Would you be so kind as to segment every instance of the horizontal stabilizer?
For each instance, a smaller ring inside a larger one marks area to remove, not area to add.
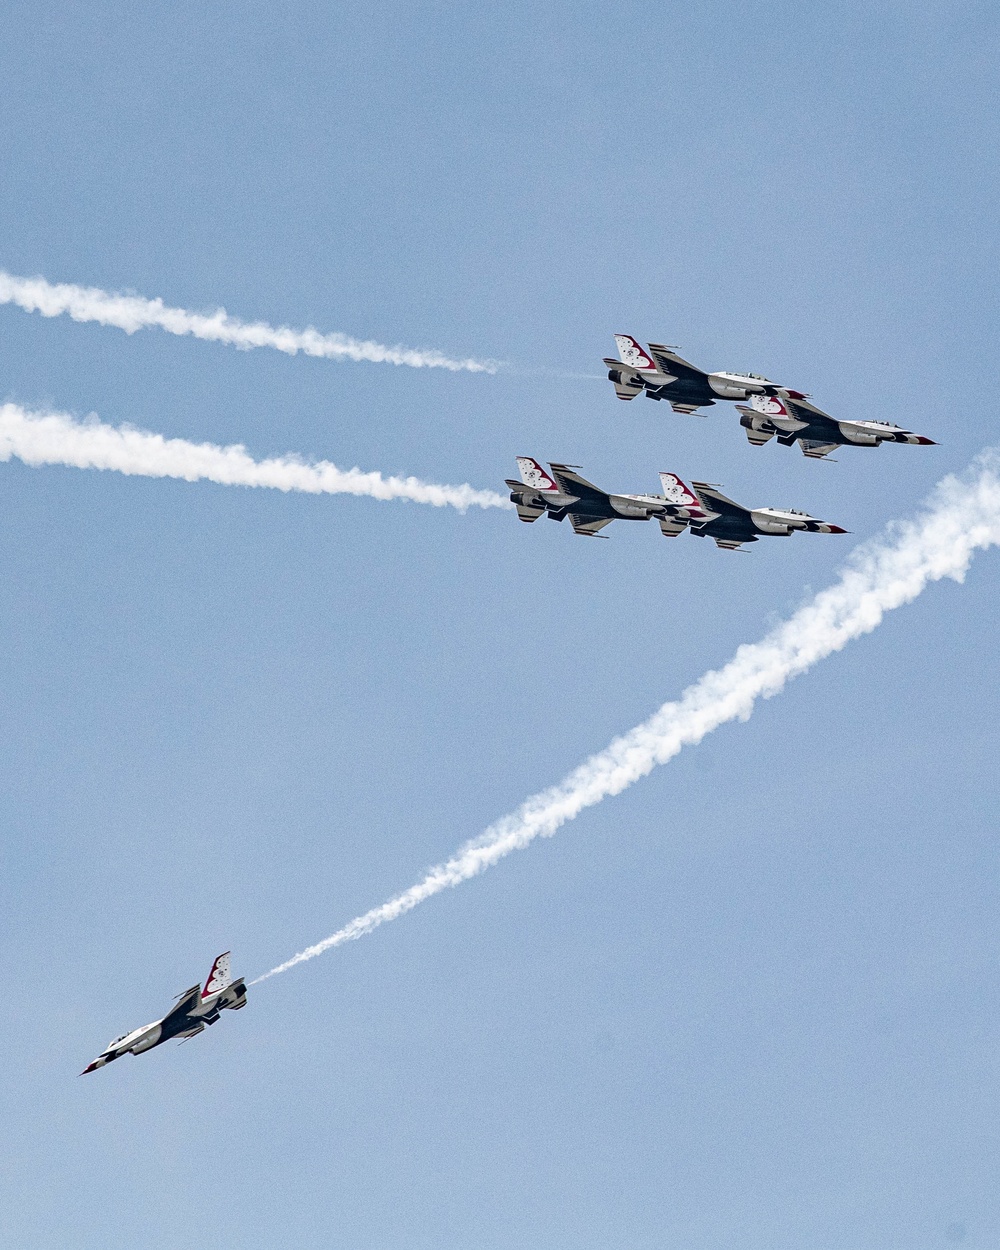
[[[522,521],[531,522],[537,519],[545,513],[546,509],[544,497],[541,492],[525,487],[522,482],[507,478],[505,482],[510,490],[510,500],[514,503],[519,517]]]
[[[621,400],[631,400],[644,389],[644,382],[641,376],[628,370],[622,369],[617,361],[605,359],[604,363],[609,366],[608,378],[612,381],[617,397]]]
[[[546,512],[545,507],[535,507],[530,505],[515,501],[516,510],[519,518],[522,522],[531,523],[535,521]]]
[[[572,512],[569,514],[571,523],[576,534],[583,536],[595,536],[608,537],[601,535],[597,532],[609,524],[615,518],[601,517],[590,517]]]
[[[658,520],[661,532],[666,537],[673,537],[682,533],[687,527],[688,522],[672,517],[660,516]]]
[[[799,439],[799,444],[804,455],[808,458],[821,459],[827,456],[831,452],[837,449],[840,444],[804,439]]]
[[[755,410],[742,405],[737,405],[737,410],[740,414],[740,423],[747,433],[748,441],[755,446],[761,446],[767,443],[776,433],[776,428],[767,417]]]

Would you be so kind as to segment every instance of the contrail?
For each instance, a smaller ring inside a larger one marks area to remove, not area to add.
[[[302,331],[261,322],[243,322],[220,308],[208,315],[166,305],[161,300],[62,283],[53,284],[42,278],[22,278],[0,270],[0,304],[12,303],[27,311],[53,317],[68,313],[73,320],[117,327],[131,334],[139,329],[154,326],[173,334],[224,343],[244,350],[267,346],[290,355],[299,354],[337,360],[384,363],[421,368],[441,368],[455,372],[496,373],[500,362],[473,358],[453,359],[438,351],[386,345],[337,333],[322,333],[310,327]]]
[[[913,601],[929,583],[948,576],[961,583],[976,549],[1000,544],[1000,457],[992,450],[980,455],[962,478],[949,475],[939,483],[917,519],[892,523],[883,537],[856,549],[839,580],[809,601],[761,641],[741,646],[726,667],[705,674],[675,701],[666,703],[650,718],[583,763],[558,784],[529,798],[519,809],[496,822],[447,861],[430,869],[420,882],[256,979],[261,982],[397,918],[432,896],[469,879],[541,836],[550,836],[585,809],[619,793],[727,721],[749,718],[758,699],[780,693],[787,681],[879,625],[887,611]]]
[[[0,461],[9,461],[13,455],[29,466],[54,465],[116,471],[127,475],[200,481],[319,494],[350,494],[384,500],[406,500],[464,511],[471,507],[512,509],[507,496],[466,485],[442,485],[353,468],[345,470],[326,460],[310,463],[291,455],[255,461],[241,445],[223,446],[171,438],[125,426],[115,427],[93,418],[81,422],[64,413],[30,412],[11,402],[0,405]]]

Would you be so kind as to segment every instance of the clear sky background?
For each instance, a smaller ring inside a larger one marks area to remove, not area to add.
[[[614,526],[606,543],[514,516],[139,479],[14,463],[0,466],[0,710],[4,1057],[0,1088],[0,1245],[26,1250],[241,1248],[452,1250],[883,1250],[996,1245],[1000,1232],[996,633],[1000,556],[979,556],[964,587],[943,583],[758,710],[562,831],[371,936],[262,985],[209,1035],[76,1078],[110,1038],[157,1016],[228,947],[237,972],[253,977],[414,881],[424,868],[632,725],[830,581],[856,538],[798,536],[735,556],[685,535],[667,544],[654,525]],[[0,310],[3,396],[181,436],[498,488],[519,453],[572,462],[609,488],[653,491],[660,468],[718,482],[745,503],[800,507],[865,537],[914,508],[935,481],[996,440],[998,14],[988,3],[418,4],[7,3],[0,50],[0,268],[163,298],[171,304],[510,361],[496,377],[286,357]],[[731,404],[699,420],[646,401],[618,404],[600,366],[617,330],[673,344],[706,368],[753,369],[804,390],[833,413],[900,421],[941,445],[841,451],[836,464],[806,462],[795,449],[749,447]]]

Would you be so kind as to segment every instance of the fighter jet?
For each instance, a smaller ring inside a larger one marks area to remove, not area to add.
[[[745,400],[754,395],[771,395],[778,389],[777,385],[761,375],[751,373],[707,372],[682,359],[672,347],[651,343],[647,353],[631,335],[615,334],[620,360],[605,357],[604,362],[609,368],[608,375],[620,400],[630,400],[644,391],[648,398],[668,401],[675,412],[690,414],[700,408],[714,405],[719,398],[730,400]]]
[[[558,522],[568,516],[575,532],[585,536],[602,536],[597,532],[616,519],[647,521],[655,517],[664,536],[674,537],[689,527],[694,534],[713,537],[720,548],[737,549],[744,543],[756,542],[759,536],[788,536],[795,530],[830,533],[846,533],[842,528],[816,519],[805,513],[767,508],[745,509],[719,493],[715,485],[695,482],[690,488],[674,473],[660,473],[663,495],[641,494],[622,495],[605,492],[574,472],[574,466],[551,463],[549,474],[531,457],[517,457],[521,481],[507,480],[520,520],[531,523],[546,514]]]
[[[127,1053],[139,1055],[172,1038],[185,1040],[194,1036],[219,1020],[221,1009],[239,1010],[246,1005],[246,989],[243,977],[232,981],[230,970],[230,951],[216,958],[203,990],[198,984],[177,997],[176,1006],[161,1019],[117,1038],[91,1063],[84,1070],[82,1075],[102,1067]]]
[[[552,463],[548,474],[533,458],[521,456],[516,458],[522,481],[505,480],[521,521],[531,523],[546,513],[551,520],[561,521],[568,516],[575,533],[584,536],[600,536],[597,532],[616,519],[645,521],[654,516],[665,520],[672,514],[672,508],[663,496],[639,494],[614,494],[603,491],[575,472],[576,466]],[[702,515],[698,501],[692,498],[693,507]]]
[[[871,420],[838,420],[825,413],[799,393],[779,389],[769,394],[755,394],[750,397],[750,407],[737,404],[741,423],[752,446],[761,446],[776,435],[780,444],[790,446],[797,440],[806,458],[821,459],[841,445],[875,447],[886,441],[918,445],[935,445],[933,440],[888,423]]]
[[[685,525],[697,536],[712,537],[720,549],[737,550],[742,544],[756,542],[761,537],[780,536],[787,537],[797,530],[816,533],[843,534],[849,532],[838,526],[815,518],[804,512],[766,507],[749,509],[722,495],[717,485],[695,481],[689,488],[676,474],[661,471],[660,477],[667,501],[681,501],[691,514]],[[661,520],[661,528],[668,537],[681,529],[668,529]],[[695,517],[693,504],[699,506],[703,519]]]

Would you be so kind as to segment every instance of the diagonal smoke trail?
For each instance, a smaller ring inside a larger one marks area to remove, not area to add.
[[[839,580],[813,598],[759,642],[741,646],[725,668],[707,673],[673,702],[665,703],[653,716],[583,763],[556,785],[528,799],[517,811],[500,819],[444,863],[431,868],[420,882],[256,979],[262,981],[394,920],[435,894],[466,881],[541,836],[550,836],[582,811],[623,790],[729,720],[748,719],[758,699],[780,693],[787,681],[879,625],[887,611],[913,601],[929,583],[948,576],[961,583],[975,550],[1000,544],[1000,456],[991,450],[980,455],[962,479],[951,475],[941,481],[917,519],[892,523],[884,537],[857,548]]]
[[[29,466],[54,465],[117,471],[127,475],[211,482],[316,494],[350,494],[384,500],[400,499],[437,506],[451,506],[463,512],[470,507],[512,509],[507,496],[466,485],[443,485],[425,482],[415,477],[384,477],[378,472],[365,472],[357,468],[345,470],[327,461],[308,463],[292,455],[256,461],[239,445],[224,447],[163,436],[124,426],[114,427],[92,418],[81,423],[67,414],[30,412],[13,403],[0,404],[0,462],[16,457]]]
[[[323,334],[312,328],[301,330],[273,326],[265,322],[244,322],[219,309],[208,315],[165,305],[161,298],[151,299],[70,284],[53,284],[42,278],[22,278],[0,270],[0,304],[13,303],[27,311],[53,317],[67,313],[76,321],[114,326],[131,334],[141,328],[155,326],[173,334],[229,344],[245,350],[267,346],[290,355],[302,354],[330,359],[374,362],[457,371],[496,373],[499,362],[472,358],[453,359],[438,351],[385,345],[335,332]]]

